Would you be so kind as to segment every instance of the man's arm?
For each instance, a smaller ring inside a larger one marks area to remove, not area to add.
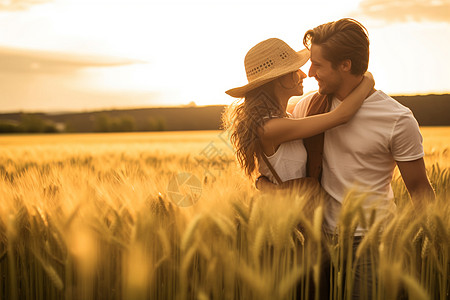
[[[427,176],[424,162],[423,158],[411,161],[398,161],[396,162],[409,193],[416,211],[421,211],[425,206],[427,201],[434,201],[435,195]]]

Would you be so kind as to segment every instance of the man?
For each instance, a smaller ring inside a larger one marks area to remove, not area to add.
[[[346,124],[327,131],[324,138],[322,186],[332,197],[333,215],[325,215],[328,228],[334,231],[337,215],[333,213],[338,211],[349,188],[355,188],[373,194],[372,199],[384,198],[384,205],[391,205],[393,196],[391,184],[394,169],[397,165],[416,209],[422,209],[424,196],[434,197],[434,193],[428,180],[423,159],[422,139],[417,122],[410,110],[380,91],[373,90],[352,120]],[[308,75],[318,81],[320,95],[333,95],[331,109],[335,108],[361,81],[363,75],[367,70],[369,58],[369,42],[366,31],[362,24],[352,19],[340,19],[342,20],[321,25],[305,33],[304,44],[311,50],[311,66]],[[294,110],[294,117],[305,117],[312,94],[297,104]]]
[[[374,206],[380,218],[395,209],[391,184],[394,169],[397,165],[417,211],[422,210],[424,199],[434,199],[434,192],[427,177],[423,157],[422,139],[417,122],[409,109],[403,106],[381,91],[373,90],[368,96],[360,109],[348,123],[326,131],[324,135],[321,185],[330,196],[326,201],[324,216],[324,231],[331,234],[337,234],[336,228],[343,201],[350,189],[355,193],[368,194],[363,203],[363,209],[367,212]],[[354,19],[342,19],[335,22],[326,23],[306,32],[303,39],[304,45],[311,50],[311,65],[308,76],[316,78],[319,85],[319,95],[330,95],[322,100],[330,99],[332,111],[361,81],[368,67],[369,55],[369,41],[365,27]],[[317,101],[317,95],[312,94],[302,99],[296,106],[292,115],[297,118],[306,116],[312,101]],[[359,225],[354,236],[364,235],[364,229]],[[267,186],[271,184],[263,179],[259,186]],[[353,292],[353,298],[359,298],[359,289]],[[356,238],[355,250],[360,238]]]

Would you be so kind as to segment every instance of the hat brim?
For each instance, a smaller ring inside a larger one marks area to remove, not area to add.
[[[243,98],[248,92],[265,84],[277,78],[297,70],[305,64],[310,58],[310,54],[309,50],[305,48],[303,50],[296,52],[298,56],[298,59],[296,63],[293,63],[286,67],[281,69],[274,70],[259,78],[243,86],[227,90],[225,93],[233,97],[238,98]]]

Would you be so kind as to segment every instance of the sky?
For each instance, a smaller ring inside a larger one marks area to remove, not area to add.
[[[367,27],[371,43],[369,69],[376,79],[376,87],[391,95],[410,94],[450,93],[450,0],[320,0],[316,1],[288,0],[117,0],[0,0],[0,112],[35,111],[51,112],[184,105],[194,102],[198,105],[230,104],[234,99],[224,94],[225,90],[246,84],[244,57],[247,51],[260,41],[273,37],[281,38],[297,51],[303,49],[302,40],[304,32],[320,24],[346,17],[356,18]],[[304,81],[305,92],[318,89],[314,78],[309,78]],[[309,67],[308,63],[301,69],[307,73]]]

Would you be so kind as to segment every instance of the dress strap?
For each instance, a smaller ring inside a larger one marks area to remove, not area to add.
[[[279,185],[281,185],[283,182],[271,164],[265,155],[262,149],[262,144],[260,140],[258,140],[260,145],[262,157],[264,161],[268,167],[272,174],[275,178]]]

